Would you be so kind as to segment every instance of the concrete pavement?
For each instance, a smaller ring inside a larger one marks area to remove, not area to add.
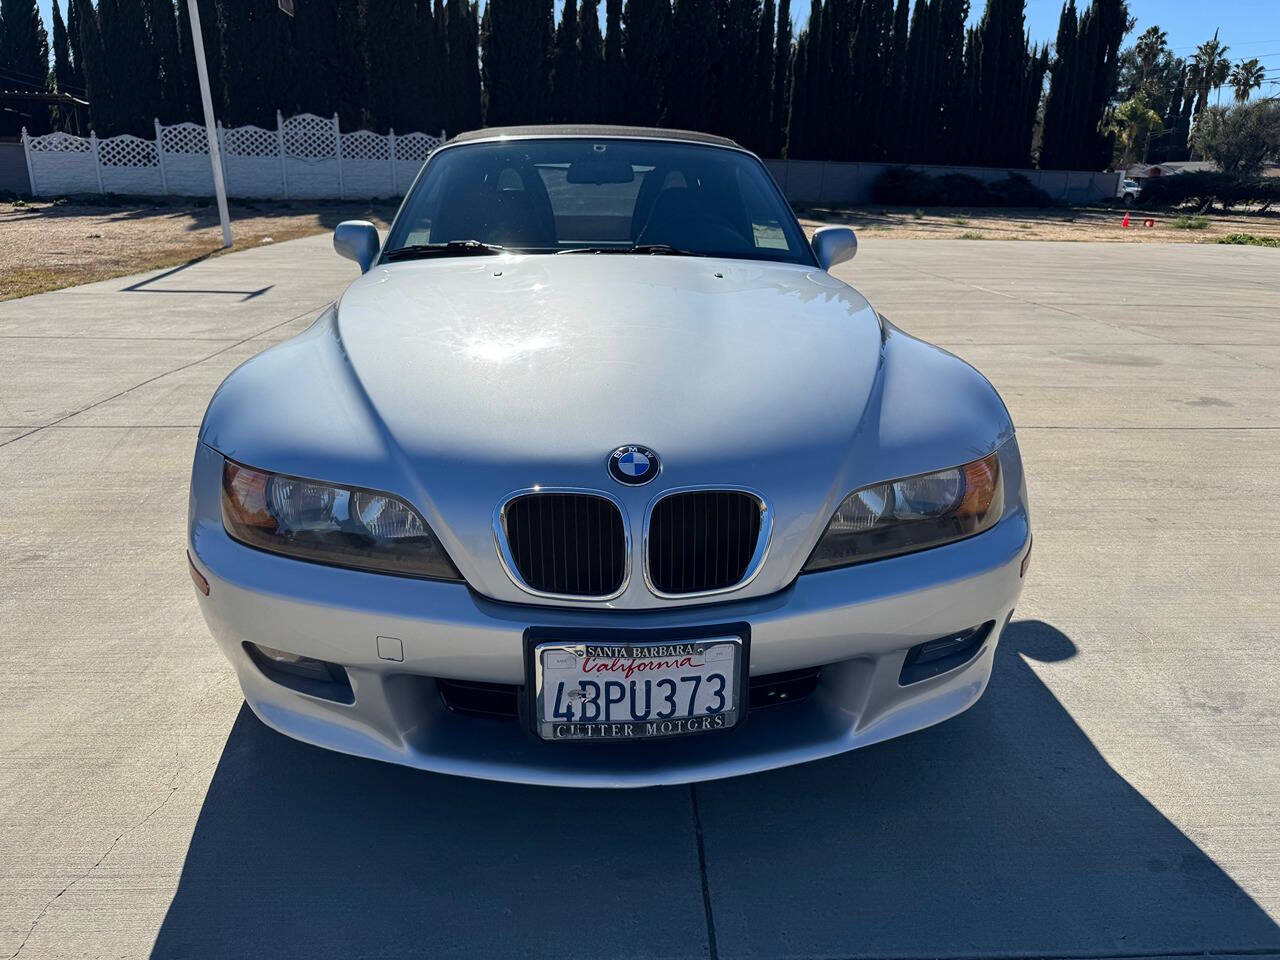
[[[0,672],[0,957],[293,956],[1139,957],[1212,953],[1280,956],[1280,316],[1280,255],[1265,248],[897,240],[867,236],[855,261],[838,269],[897,324],[963,355],[991,378],[1010,405],[1026,460],[1036,525],[1035,554],[1022,604],[1001,647],[991,690],[971,712],[932,730],[818,764],[696,787],[611,793],[534,789],[435,776],[321,752],[272,734],[249,714],[197,611],[182,557],[186,485],[196,428],[211,390],[240,361],[304,326],[355,274],[322,236],[201,262],[179,271],[103,282],[0,305]]]

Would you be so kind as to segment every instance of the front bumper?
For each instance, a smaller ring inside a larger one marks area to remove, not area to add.
[[[214,470],[201,469],[201,458],[218,456],[201,445],[193,478],[189,549],[193,564],[209,582],[209,594],[197,596],[210,630],[237,672],[247,703],[264,722],[287,735],[333,750],[439,772],[516,782],[588,787],[632,787],[680,783],[739,775],[829,756],[929,726],[962,712],[979,699],[989,679],[996,645],[1021,590],[1021,563],[1031,539],[1024,495],[1011,496],[1004,518],[990,531],[968,540],[907,556],[799,577],[789,588],[769,596],[657,611],[606,611],[498,603],[479,596],[462,585],[405,579],[307,563],[251,549],[229,538],[221,524]],[[750,624],[750,674],[756,676],[822,665],[818,686],[805,701],[750,712],[746,722],[729,732],[647,743],[543,743],[514,720],[484,719],[450,712],[438,691],[436,678],[522,685],[526,630],[532,628],[681,631],[737,622]],[[246,653],[247,641],[343,665],[350,680],[355,702],[341,703],[298,692],[270,679]],[[996,626],[971,660],[938,676],[901,687],[898,679],[910,647],[994,620]],[[378,637],[400,640],[403,661],[381,659]]]

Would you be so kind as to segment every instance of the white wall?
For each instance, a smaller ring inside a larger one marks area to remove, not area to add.
[[[275,131],[253,126],[218,129],[224,178],[229,196],[249,198],[367,198],[402,196],[431,152],[445,140],[444,130],[438,137],[423,133],[381,135],[370,131],[341,132],[336,116],[328,120],[308,113],[285,119],[278,114]],[[190,123],[162,126],[157,122],[154,140],[125,135],[102,140],[57,133],[35,138],[22,134],[33,196],[95,193],[139,195],[210,196],[214,188],[205,127]]]

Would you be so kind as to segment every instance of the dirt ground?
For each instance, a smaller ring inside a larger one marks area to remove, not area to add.
[[[1122,207],[1020,208],[935,208],[879,207],[833,208],[800,205],[796,211],[807,230],[830,224],[850,225],[860,232],[904,238],[989,239],[1130,242],[1216,242],[1219,236],[1243,233],[1261,237],[1280,237],[1280,211],[1263,214],[1234,212],[1230,214],[1210,213],[1202,216],[1131,210],[1128,229],[1122,225],[1126,210]]]
[[[0,202],[0,300],[182,263],[222,252],[216,207],[209,200],[38,201]],[[909,238],[1019,239],[1136,242],[1215,242],[1219,236],[1236,233],[1280,238],[1280,214],[1209,214],[1204,219],[1132,212],[1128,229],[1121,228],[1122,208],[985,209],[943,208],[842,208],[802,207],[797,211],[808,231],[826,224],[847,224],[864,233]],[[231,204],[235,250],[330,230],[342,219],[368,219],[385,228],[395,211],[395,204],[386,202],[266,201]],[[1154,226],[1143,226],[1148,215],[1154,218]]]
[[[62,200],[0,203],[0,301],[67,286],[174,265],[223,252],[217,207],[210,201],[189,200],[82,203]],[[385,228],[397,208],[391,203],[300,201],[292,202],[232,202],[230,209],[234,242],[232,251],[327,231],[343,219],[368,219]]]

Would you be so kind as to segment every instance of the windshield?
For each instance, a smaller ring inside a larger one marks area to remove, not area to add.
[[[618,253],[687,254],[813,264],[811,251],[791,211],[759,161],[742,151],[687,143],[647,140],[553,138],[477,143],[448,148],[432,159],[396,218],[383,257],[392,260],[419,252],[440,255],[472,255],[492,252],[494,247],[518,253]]]

